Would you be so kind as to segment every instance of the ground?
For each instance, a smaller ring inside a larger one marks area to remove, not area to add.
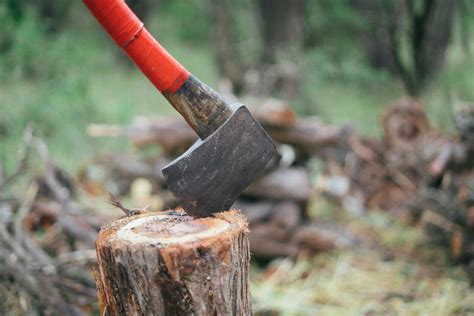
[[[288,259],[276,260],[264,269],[254,265],[251,273],[252,291],[254,302],[254,311],[266,315],[269,310],[278,311],[283,315],[469,315],[474,314],[474,294],[462,269],[452,265],[445,249],[430,244],[421,228],[405,224],[387,214],[381,213],[371,213],[356,221],[349,218],[337,219],[362,236],[369,238],[369,245],[320,254],[309,260],[304,256],[295,261]]]

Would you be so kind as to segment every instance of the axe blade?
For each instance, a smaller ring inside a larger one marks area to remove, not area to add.
[[[228,120],[212,134],[203,140],[199,140],[179,157],[162,169],[163,176],[170,190],[189,214],[196,217],[204,217],[220,211],[228,210],[238,196],[250,183],[259,172],[263,170],[266,165],[275,153],[275,146],[268,135],[244,105],[239,105]]]

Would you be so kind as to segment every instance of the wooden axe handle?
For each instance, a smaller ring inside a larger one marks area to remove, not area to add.
[[[232,109],[218,93],[192,75],[161,46],[146,29],[143,24],[130,9],[123,0],[83,0],[85,4],[115,42],[120,47],[124,50],[129,57],[183,117],[199,136],[203,139],[210,135],[226,121],[232,115]]]

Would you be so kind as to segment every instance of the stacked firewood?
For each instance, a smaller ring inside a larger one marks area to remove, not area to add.
[[[420,221],[426,228],[428,234],[433,240],[449,247],[452,258],[460,262],[464,263],[472,281],[474,281],[474,110],[472,105],[461,104],[455,111],[456,134],[449,137],[443,136],[431,126],[422,105],[410,99],[400,101],[386,108],[382,116],[384,135],[382,141],[353,137],[349,140],[350,150],[346,151],[343,160],[328,161],[328,166],[334,162],[339,168],[328,168],[328,175],[318,187],[331,196],[327,179],[342,177],[350,180],[346,190],[339,190],[337,196],[347,210],[351,206],[344,203],[349,197],[361,197],[366,210],[382,209],[390,211],[408,221],[414,223]]]
[[[464,264],[470,276],[474,281],[474,111],[471,105],[461,105],[455,112],[456,134],[449,137],[443,136],[431,126],[421,104],[411,100],[404,100],[387,107],[382,118],[384,137],[380,140],[358,137],[350,127],[337,128],[323,124],[313,118],[299,119],[285,102],[268,99],[246,102],[259,105],[250,109],[277,144],[278,153],[263,172],[241,195],[234,207],[242,210],[250,220],[252,254],[257,258],[271,258],[281,256],[295,256],[303,251],[310,253],[359,244],[360,239],[342,226],[311,221],[307,209],[314,199],[324,196],[332,199],[353,215],[359,216],[367,209],[389,210],[398,216],[406,216],[409,220],[423,223],[432,239],[447,245],[453,259]],[[127,136],[138,152],[134,154],[104,154],[85,164],[79,173],[77,182],[55,166],[49,158],[45,144],[27,129],[25,133],[25,147],[18,160],[18,169],[8,175],[0,171],[0,296],[5,299],[0,303],[0,315],[13,309],[19,313],[26,310],[52,310],[74,315],[88,313],[94,309],[95,287],[90,271],[95,259],[93,245],[99,228],[121,215],[116,209],[110,214],[100,212],[109,192],[123,199],[124,203],[157,211],[177,207],[177,202],[167,189],[160,170],[196,140],[194,132],[179,118],[154,119],[140,118],[127,127],[95,125],[89,127],[89,134],[96,136]],[[39,176],[28,181],[18,179],[32,174],[28,167],[28,159],[35,151],[45,164]],[[83,203],[94,196],[101,200],[93,199],[94,210]],[[28,190],[17,190],[17,183],[29,183]],[[314,169],[315,161],[324,168]]]
[[[339,128],[326,125],[313,118],[298,118],[285,102],[272,99],[246,101],[252,112],[277,144],[278,153],[261,175],[244,191],[234,207],[242,210],[251,221],[251,249],[256,257],[271,258],[278,256],[295,256],[303,250],[312,252],[346,246],[355,243],[357,238],[338,228],[326,227],[310,222],[306,210],[312,199],[323,195],[331,198],[352,214],[359,216],[366,210],[387,210],[410,221],[433,221],[433,216],[422,215],[435,213],[446,219],[450,224],[442,224],[444,230],[443,237],[451,240],[454,257],[471,262],[472,242],[472,192],[472,119],[468,119],[470,111],[466,110],[458,116],[459,133],[450,140],[432,127],[421,104],[411,99],[401,100],[387,107],[382,116],[383,136],[380,140],[358,136],[350,126]],[[83,170],[80,176],[81,181],[86,190],[101,195],[108,191],[121,195],[139,196],[144,187],[151,208],[162,209],[176,206],[176,202],[167,190],[161,176],[160,169],[191,145],[196,139],[194,132],[179,118],[154,119],[140,118],[127,127],[96,125],[89,127],[89,134],[96,136],[115,136],[126,135],[139,153],[155,145],[161,149],[160,154],[147,159],[139,159],[135,156],[102,156]],[[433,188],[443,192],[434,194],[437,200],[442,200],[443,195],[448,195],[449,204],[445,204],[445,215],[440,215],[423,196],[433,196]],[[322,161],[324,167],[316,177],[311,178],[311,162],[315,159]],[[102,169],[103,181],[95,182],[92,169]],[[108,180],[112,185],[104,185]],[[463,229],[454,229],[458,225]],[[449,182],[452,187],[445,187]]]
[[[371,139],[363,139],[353,142],[353,151],[357,157],[356,162],[351,171],[351,179],[357,184],[365,197],[365,203],[368,209],[399,210],[404,208],[405,204],[416,195],[418,187],[423,180],[427,172],[427,165],[434,158],[442,144],[443,138],[432,129],[421,104],[413,100],[407,99],[398,102],[386,108],[382,115],[382,124],[384,132],[382,142]]]
[[[428,174],[420,188],[416,199],[411,206],[412,211],[418,216],[425,225],[429,236],[435,241],[449,247],[451,256],[455,261],[463,263],[473,285],[474,283],[474,105],[460,103],[454,116],[457,131],[456,135],[445,141],[439,150],[436,157],[429,165]]]
[[[314,192],[308,161],[314,154],[346,143],[351,129],[330,127],[321,123],[314,119],[299,119],[286,103],[273,99],[253,101],[260,106],[249,108],[277,144],[278,153],[262,173],[241,195],[233,207],[242,210],[249,219],[251,232],[250,236],[252,252],[256,258],[271,258],[279,256],[295,256],[303,250],[310,252],[332,249],[349,245],[354,241],[345,234],[337,234],[333,227],[326,227],[308,223],[306,211],[307,206]],[[121,156],[103,156],[85,167],[80,174],[80,180],[86,190],[98,194],[104,194],[108,191],[121,195],[136,195],[137,179],[145,180],[149,185],[148,197],[159,203],[152,203],[156,209],[175,207],[177,204],[166,188],[160,172],[161,168],[190,146],[197,139],[195,134],[181,118],[168,118],[164,119],[138,119],[128,127],[96,125],[90,126],[88,130],[89,134],[95,136],[112,136],[127,135],[135,148],[141,151],[150,146],[158,145],[162,153],[147,160]],[[112,186],[104,185],[105,181],[96,181],[92,175],[93,169],[102,168],[104,179],[112,180]]]

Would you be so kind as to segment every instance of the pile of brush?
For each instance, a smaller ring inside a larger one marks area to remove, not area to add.
[[[262,173],[241,195],[233,207],[242,210],[250,220],[252,253],[259,258],[271,258],[281,256],[295,256],[303,250],[310,252],[332,249],[350,244],[350,239],[336,233],[332,229],[308,223],[306,209],[314,191],[310,176],[309,161],[314,154],[344,144],[351,131],[346,128],[336,128],[325,125],[314,119],[299,119],[286,103],[274,99],[258,100],[261,106],[249,108],[277,144],[278,153]],[[142,202],[157,210],[176,207],[177,203],[167,190],[160,171],[162,167],[186,150],[196,139],[196,135],[181,118],[149,119],[140,118],[127,127],[97,125],[89,126],[88,133],[94,137],[127,135],[134,147],[143,152],[148,148],[156,146],[160,148],[160,153],[148,159],[140,159],[136,156],[102,156],[84,167],[80,174],[80,182],[88,192],[99,195],[105,194],[109,191],[117,195],[145,196],[133,199],[136,204]],[[102,178],[97,178],[96,173],[103,174]]]
[[[349,125],[339,128],[326,125],[313,118],[299,119],[285,102],[273,99],[248,100],[249,108],[277,144],[278,153],[261,175],[242,194],[234,207],[241,209],[248,216],[251,226],[251,245],[253,254],[257,257],[295,256],[302,251],[314,252],[352,245],[357,240],[339,228],[325,227],[308,220],[307,207],[313,199],[321,195],[331,198],[352,214],[360,216],[367,210],[385,210],[412,222],[422,219],[432,221],[433,216],[422,215],[436,213],[451,223],[444,227],[444,237],[452,240],[453,256],[470,262],[473,244],[471,235],[472,209],[472,142],[472,107],[457,111],[459,131],[455,136],[446,137],[432,127],[421,104],[411,99],[402,100],[387,107],[382,116],[383,139],[359,137]],[[160,149],[159,153],[146,158],[137,158],[143,154],[130,156],[118,155],[104,155],[84,167],[80,175],[81,183],[87,191],[101,196],[109,191],[119,195],[133,195],[135,203],[149,204],[151,209],[175,208],[176,202],[166,188],[160,172],[161,168],[188,148],[197,139],[194,133],[181,118],[154,119],[138,118],[129,126],[92,125],[87,131],[94,137],[107,137],[127,136],[139,153],[144,153],[151,147]],[[426,202],[426,195],[433,195],[433,190],[441,190],[433,196],[438,200],[449,194],[450,210],[439,213]],[[316,176],[312,176],[312,164],[320,161],[324,169]],[[455,212],[464,214],[453,218]],[[462,229],[453,229],[459,225]]]
[[[464,264],[470,276],[474,280],[474,112],[471,106],[460,106],[456,113],[456,133],[446,138],[432,127],[421,105],[413,100],[404,100],[387,107],[382,118],[384,137],[380,140],[360,137],[349,127],[337,128],[323,124],[314,118],[299,119],[286,103],[272,99],[247,102],[261,106],[249,107],[276,143],[279,152],[263,172],[241,195],[234,206],[246,213],[251,225],[250,242],[254,257],[268,259],[284,256],[294,257],[302,252],[311,253],[355,245],[361,240],[346,228],[333,223],[329,226],[310,219],[308,208],[314,200],[324,195],[355,216],[360,216],[369,209],[385,210],[414,223],[422,222],[433,240],[446,244],[454,259]],[[109,192],[121,198],[131,197],[123,203],[156,211],[177,207],[177,202],[167,189],[161,174],[161,168],[188,148],[196,139],[194,132],[179,118],[153,119],[138,119],[127,127],[98,125],[90,126],[88,132],[94,136],[127,136],[136,149],[136,154],[103,154],[86,163],[80,171],[77,182],[55,166],[49,158],[45,144],[31,133],[31,128],[25,131],[25,146],[18,160],[18,169],[8,175],[0,170],[0,294],[0,315],[14,309],[20,313],[27,310],[58,311],[64,314],[81,315],[95,310],[96,294],[91,268],[95,261],[94,244],[99,228],[121,215],[120,211],[102,212]],[[28,160],[35,152],[45,163],[39,175],[32,180]],[[28,182],[28,190],[17,189]],[[91,198],[93,208],[85,205]]]
[[[8,175],[0,170],[0,295],[0,314],[4,315],[13,314],[17,315],[30,314],[35,315],[39,310],[43,314],[86,315],[95,311],[97,298],[94,280],[90,268],[95,261],[95,253],[93,246],[98,234],[98,228],[107,221],[96,216],[93,212],[78,201],[76,188],[70,177],[55,167],[49,159],[45,144],[31,133],[31,129],[26,129],[25,134],[25,145],[18,160],[18,168]],[[35,153],[41,158],[44,164],[40,174],[31,180],[32,169],[29,163]],[[19,189],[24,186],[27,182],[27,190]]]
[[[432,127],[421,104],[410,99],[400,101],[387,107],[382,116],[384,135],[381,141],[365,138],[352,137],[349,143],[351,149],[345,152],[344,159],[334,159],[327,161],[326,176],[317,185],[324,194],[334,197],[349,211],[354,209],[354,200],[359,201],[369,210],[388,210],[405,221],[413,223],[421,222],[432,239],[449,247],[453,259],[464,264],[472,282],[474,279],[474,106],[467,104],[457,104],[455,112],[456,134],[447,137]],[[350,183],[345,190],[334,190],[330,184],[341,178]]]
[[[417,195],[410,207],[414,215],[418,217],[426,226],[429,236],[435,241],[445,245],[450,249],[451,257],[464,265],[472,283],[474,284],[474,105],[460,103],[455,115],[456,134],[449,138],[445,139],[436,156],[428,165],[426,177],[417,190]]]

